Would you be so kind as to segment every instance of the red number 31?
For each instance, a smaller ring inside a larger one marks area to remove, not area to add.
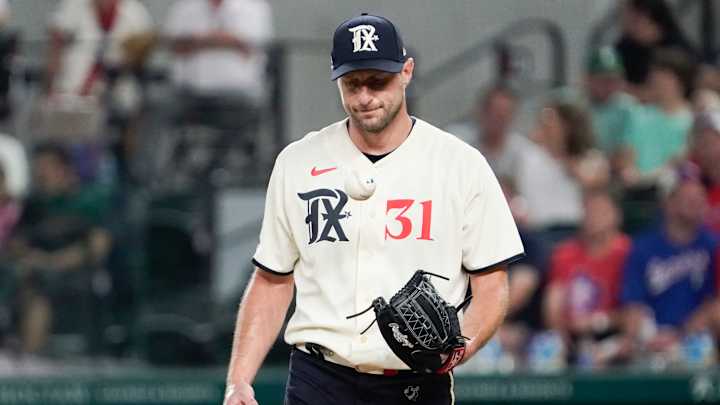
[[[401,224],[401,229],[399,233],[393,235],[386,225],[385,232],[385,239],[391,238],[394,239],[405,239],[411,234],[413,226],[412,220],[404,215],[412,206],[415,201],[410,199],[387,200],[386,214],[393,210],[402,210],[393,218]],[[422,206],[422,219],[420,236],[416,238],[419,240],[434,240],[430,237],[432,205],[432,199],[418,203]]]

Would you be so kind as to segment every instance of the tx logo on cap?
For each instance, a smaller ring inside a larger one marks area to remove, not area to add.
[[[333,35],[333,47],[331,53],[331,79],[335,80],[348,73],[359,70],[372,69],[392,73],[400,73],[407,59],[401,37],[393,23],[383,17],[364,14],[345,21],[338,26]]]
[[[378,51],[374,42],[379,40],[379,36],[375,34],[376,28],[371,25],[360,25],[349,29],[353,36],[352,40],[353,44],[353,53],[364,51]]]

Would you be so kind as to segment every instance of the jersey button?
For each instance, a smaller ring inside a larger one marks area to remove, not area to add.
[[[361,336],[360,341],[362,344],[366,344],[368,339],[367,338],[366,336]]]

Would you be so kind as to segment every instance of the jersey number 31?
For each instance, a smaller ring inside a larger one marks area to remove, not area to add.
[[[413,226],[413,222],[406,214],[413,206],[416,200],[408,199],[387,200],[386,215],[393,211],[401,210],[393,219],[401,224],[400,232],[393,234],[386,225],[385,230],[385,239],[406,239],[412,232]],[[418,203],[421,207],[422,215],[420,235],[415,239],[420,240],[433,240],[430,234],[431,228],[432,206],[432,200],[424,201]]]

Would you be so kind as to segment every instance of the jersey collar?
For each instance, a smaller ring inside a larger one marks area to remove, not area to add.
[[[352,141],[347,128],[348,118],[345,119],[335,124],[338,126],[337,131],[333,131],[333,136],[329,137],[327,145],[331,155],[335,155],[339,164],[353,169],[362,171],[381,168],[391,166],[403,161],[405,156],[411,156],[416,149],[422,144],[421,138],[423,133],[422,128],[427,124],[420,119],[414,117],[415,123],[410,132],[404,141],[390,154],[377,162],[373,163],[363,154]]]

